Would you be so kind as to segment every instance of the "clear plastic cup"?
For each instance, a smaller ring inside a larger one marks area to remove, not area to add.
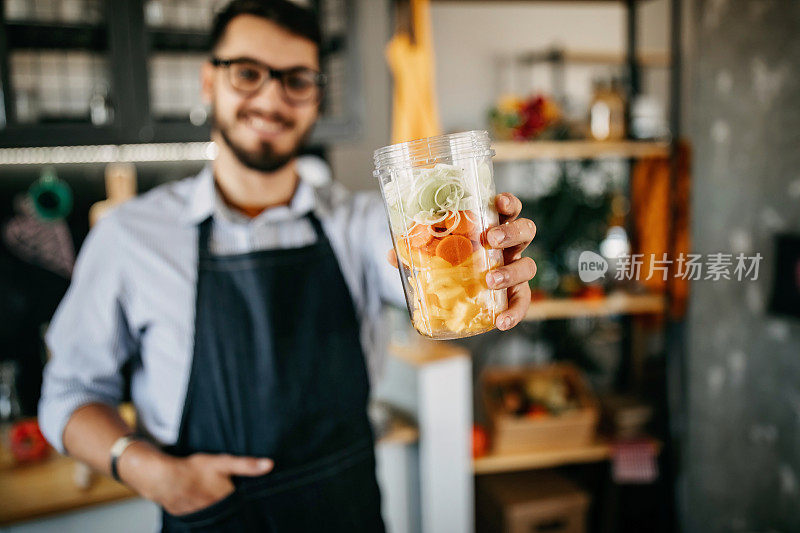
[[[409,312],[415,329],[425,336],[435,339],[455,339],[479,334],[494,329],[497,315],[507,308],[506,290],[490,290],[486,283],[487,271],[503,265],[502,251],[488,247],[485,240],[486,231],[500,222],[494,205],[495,191],[491,158],[494,154],[487,131],[470,131],[405,142],[380,148],[374,152],[375,169],[374,175],[379,178]]]

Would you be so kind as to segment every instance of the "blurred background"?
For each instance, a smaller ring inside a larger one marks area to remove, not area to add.
[[[529,253],[539,264],[526,321],[513,330],[446,344],[425,341],[410,328],[407,309],[385,309],[393,339],[373,404],[385,520],[390,532],[544,531],[553,532],[701,531],[800,532],[800,195],[800,2],[789,0],[430,0],[314,0],[306,3],[319,10],[325,37],[323,69],[331,80],[308,152],[330,164],[334,178],[353,190],[376,190],[371,152],[392,142],[393,90],[405,73],[389,69],[384,50],[394,35],[409,32],[434,66],[430,76],[435,92],[418,96],[440,118],[442,133],[486,128],[494,140],[496,189],[517,194],[539,231]],[[157,507],[50,450],[41,441],[34,419],[46,354],[41,335],[68,286],[74,259],[93,221],[110,207],[166,181],[194,174],[215,155],[208,139],[208,114],[199,97],[199,70],[217,0],[0,0],[0,532],[67,531],[153,531],[158,521]],[[597,281],[580,276],[580,253],[591,250],[611,266]],[[663,278],[658,263],[645,259],[638,280],[624,274],[627,256],[673,260]],[[420,13],[430,15],[430,46],[420,25]],[[699,273],[686,268],[691,253],[704,265]]]

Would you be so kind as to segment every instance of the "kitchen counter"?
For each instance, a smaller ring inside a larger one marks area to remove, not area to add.
[[[92,474],[92,484],[86,489],[79,488],[74,481],[77,462],[73,459],[52,452],[48,459],[34,464],[13,466],[0,469],[0,525],[6,525],[20,521],[73,510],[93,505],[115,501],[135,496],[131,490],[111,479],[99,474]]]
[[[12,466],[6,461],[0,461],[0,527],[17,522],[75,510],[91,506],[136,497],[135,493],[123,485],[101,474],[93,473],[91,485],[85,489],[78,487],[74,480],[77,461],[60,455],[53,451],[48,459],[38,463]],[[452,357],[468,355],[464,350],[447,343],[439,343],[416,338],[410,345],[393,345],[390,349],[391,354],[416,366],[420,366]],[[377,445],[409,445],[417,442],[419,435],[417,427],[396,419],[384,436],[378,441]],[[129,425],[135,426],[135,415],[132,407],[128,404],[121,406],[121,414]]]
[[[76,469],[78,462],[68,457],[62,456],[53,451],[46,460],[28,465],[7,465],[7,460],[0,463],[0,527],[17,522],[80,509],[99,504],[112,502],[137,496],[134,492],[105,475],[93,473],[91,485],[85,489],[79,488],[74,481]],[[418,435],[416,427],[400,421],[394,421],[389,430],[378,442],[379,445],[406,445],[416,442]]]

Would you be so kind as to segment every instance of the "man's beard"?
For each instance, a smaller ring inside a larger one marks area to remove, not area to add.
[[[282,168],[297,156],[302,149],[311,132],[312,128],[308,128],[298,140],[294,147],[286,153],[276,153],[271,144],[267,143],[261,143],[260,149],[256,152],[246,150],[236,143],[231,137],[228,132],[228,128],[215,117],[213,123],[214,127],[220,134],[225,142],[240,162],[246,167],[253,170],[270,173],[278,170]]]

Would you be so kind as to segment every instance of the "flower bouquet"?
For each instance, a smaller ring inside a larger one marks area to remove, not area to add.
[[[490,124],[496,139],[501,140],[514,140],[521,141],[537,139],[552,139],[561,138],[565,129],[562,112],[558,104],[550,97],[543,95],[534,95],[524,99],[514,96],[507,96],[500,98],[496,106],[490,110],[489,115]]]

